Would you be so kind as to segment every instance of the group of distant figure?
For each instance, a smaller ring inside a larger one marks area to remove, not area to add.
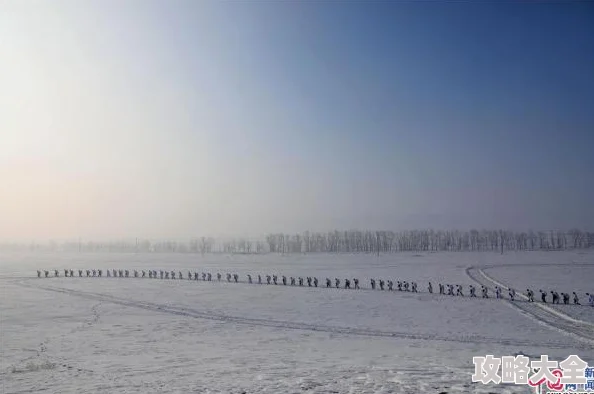
[[[138,278],[163,279],[185,279],[181,271],[151,270],[136,270],[108,269],[104,271],[100,269],[84,270],[78,269],[78,277],[108,277],[127,278],[131,277]],[[370,286],[372,290],[400,291],[418,293],[418,286],[416,282],[384,280],[380,279],[370,279]],[[266,275],[264,278],[267,285],[281,285],[300,286],[319,287],[319,281],[317,277],[290,277],[274,275]],[[558,304],[562,303],[568,305],[572,299],[574,305],[580,305],[579,298],[576,292],[568,293],[552,291],[548,292],[539,289],[542,303],[547,303],[548,294],[551,294],[551,304]],[[325,288],[360,289],[358,278],[341,280],[335,277],[333,282],[330,278],[325,278]],[[459,296],[464,296],[463,286],[458,284],[454,285],[438,283],[438,291],[440,295]],[[195,280],[212,281],[214,276],[210,273],[201,273],[188,271],[186,276],[187,280]],[[226,273],[226,282],[239,283],[239,274]],[[477,289],[474,285],[468,285],[469,297],[477,298]],[[51,276],[48,270],[37,270],[37,278],[47,278]],[[503,299],[503,289],[499,286],[495,286],[495,299]],[[488,288],[481,285],[481,298],[490,299]],[[534,291],[527,289],[525,295],[528,302],[534,302]],[[513,288],[508,288],[509,300],[515,301],[517,294]],[[71,269],[64,269],[64,277],[75,277],[75,271]],[[586,293],[590,305],[594,308],[594,293]],[[428,293],[434,294],[433,284],[428,282]],[[247,274],[247,280],[250,285],[255,281],[251,274]],[[264,284],[262,275],[257,275],[257,284]],[[221,273],[216,273],[216,279],[219,283],[223,277]],[[60,270],[54,270],[54,277],[60,277]]]

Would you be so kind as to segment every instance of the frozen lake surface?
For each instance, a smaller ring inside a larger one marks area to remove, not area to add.
[[[594,308],[586,306],[530,304],[521,300],[476,299],[429,294],[427,282],[461,284],[468,293],[468,285],[512,286],[519,292],[531,287],[538,294],[539,289],[578,293],[585,305],[585,292],[594,291],[594,252],[567,252],[481,253],[405,253],[381,256],[361,255],[233,255],[4,253],[0,254],[0,383],[4,393],[38,392],[59,393],[103,392],[116,393],[459,393],[529,393],[527,386],[473,384],[472,356],[525,354],[534,358],[546,353],[559,362],[574,353],[594,365]],[[63,268],[78,269],[180,270],[185,280],[126,278],[63,278]],[[320,288],[247,284],[247,274],[303,277],[314,276],[320,278]],[[370,290],[369,278],[417,281],[420,293]],[[325,289],[325,278],[360,278],[362,290]],[[187,271],[212,272],[214,282],[186,280]],[[60,278],[37,278],[36,269],[60,269]],[[226,283],[225,273],[239,273],[240,283]],[[216,281],[216,272],[224,274],[222,283]]]

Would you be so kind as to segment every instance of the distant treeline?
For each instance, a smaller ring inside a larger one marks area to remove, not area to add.
[[[86,252],[195,253],[207,254],[214,253],[238,254],[287,253],[375,253],[465,251],[489,251],[496,252],[513,251],[581,249],[594,247],[594,233],[574,229],[567,232],[559,231],[517,232],[502,230],[443,231],[439,230],[385,231],[365,231],[357,230],[322,232],[312,232],[308,231],[298,234],[269,234],[262,240],[249,240],[244,238],[217,240],[211,237],[202,237],[184,241],[156,241],[137,239],[133,241],[100,242],[84,241],[37,243],[24,244],[20,243],[8,243],[0,244],[0,249],[18,251],[69,251]]]

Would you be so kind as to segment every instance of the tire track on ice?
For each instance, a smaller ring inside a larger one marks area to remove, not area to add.
[[[548,327],[577,340],[590,348],[594,348],[594,324],[575,319],[565,314],[538,302],[527,302],[528,299],[524,294],[517,292],[516,296],[526,302],[516,302],[506,299],[501,299],[518,310],[524,315],[534,320],[538,323]],[[509,287],[484,273],[482,269],[474,266],[470,266],[464,271],[474,282],[486,287],[493,292],[496,285],[508,291]]]
[[[425,334],[378,330],[363,328],[333,326],[268,319],[243,317],[202,311],[188,308],[171,306],[149,302],[131,300],[104,294],[28,283],[28,281],[21,281],[14,284],[24,287],[39,289],[102,302],[107,302],[118,305],[158,312],[207,320],[239,324],[243,325],[328,333],[334,334],[416,340],[424,340],[479,344],[492,343],[507,346],[540,346],[543,344],[527,340],[493,338],[474,335],[464,336],[444,336],[433,334]],[[566,350],[568,344],[560,342],[550,342],[547,346]]]

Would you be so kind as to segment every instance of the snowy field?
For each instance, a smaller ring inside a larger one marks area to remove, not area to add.
[[[513,286],[519,292],[528,288],[578,293],[585,305],[585,292],[594,291],[594,252],[526,252],[505,254],[475,253],[396,254],[377,257],[368,255],[257,255],[105,254],[0,254],[0,388],[2,393],[46,392],[51,393],[500,393],[528,393],[528,386],[472,384],[472,356],[524,354],[534,358],[546,353],[559,362],[574,353],[594,365],[594,307],[568,305],[556,306],[435,295],[427,293],[427,281],[464,285],[483,284],[492,288],[497,284]],[[206,272],[239,273],[240,283],[213,282],[130,278],[63,278],[63,269],[158,269]],[[248,284],[246,275],[317,276],[323,287],[325,278],[360,278],[362,290],[351,290]],[[419,294],[370,290],[368,278],[417,281]],[[60,269],[60,278],[37,279],[36,269]]]

